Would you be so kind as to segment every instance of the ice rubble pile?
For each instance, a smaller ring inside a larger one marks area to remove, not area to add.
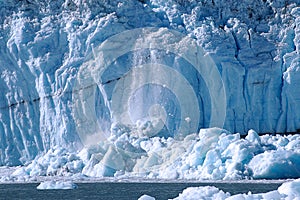
[[[165,27],[190,36],[213,58],[219,70],[226,89],[227,110],[224,128],[231,131],[244,133],[253,128],[260,133],[293,132],[300,128],[300,98],[299,87],[300,77],[299,62],[300,14],[298,0],[282,0],[252,1],[220,0],[216,1],[206,0],[198,1],[194,0],[184,1],[170,0],[166,1],[156,0],[85,1],[74,0],[42,1],[30,0],[24,1],[10,0],[0,2],[0,55],[0,161],[0,165],[17,165],[29,162],[42,152],[46,152],[55,146],[77,149],[81,148],[81,142],[77,135],[76,124],[72,114],[74,106],[72,96],[74,92],[73,87],[79,71],[87,56],[92,54],[93,48],[98,46],[109,37],[127,30],[144,27]],[[190,151],[198,160],[193,160],[191,156],[175,161],[170,167],[177,165],[189,169],[187,174],[179,171],[172,176],[188,176],[199,166],[204,167],[212,177],[216,174],[212,169],[220,170],[224,177],[229,178],[229,174],[222,169],[226,165],[241,172],[240,176],[244,176],[247,170],[243,165],[251,157],[233,156],[229,159],[223,152],[224,145],[217,151],[209,151],[208,155],[215,154],[220,158],[214,166],[208,166],[210,156],[203,157],[205,150],[176,148],[178,152]],[[156,145],[161,151],[172,146],[171,140],[153,139],[141,143],[140,151],[152,152],[146,146]],[[119,77],[115,70],[111,69],[104,79],[109,80],[101,85],[106,89],[98,92],[103,97]],[[143,52],[131,52],[137,61],[149,56]],[[198,79],[193,79],[194,74],[187,74],[185,78],[198,88]],[[103,99],[95,109],[101,109],[104,104],[109,106],[109,99]],[[161,161],[152,153],[150,165]],[[102,160],[103,152],[93,156],[93,161]],[[173,66],[174,62],[169,60],[162,60],[167,66]],[[241,148],[249,143],[245,141],[235,145]],[[222,136],[234,141],[237,136]],[[234,166],[229,163],[241,162],[242,166]],[[262,154],[262,158],[277,155],[271,154]],[[136,167],[132,170],[140,172],[142,167]],[[233,150],[227,150],[228,155],[234,154]],[[253,166],[255,175],[260,171]],[[185,139],[193,145],[196,141]],[[261,149],[268,148],[258,143]],[[286,155],[290,158],[294,157],[292,153]],[[209,127],[205,121],[202,127]],[[125,63],[120,59],[115,63]],[[258,152],[250,150],[254,156]],[[204,91],[203,96],[209,97]],[[111,114],[109,108],[107,117]],[[106,147],[101,147],[105,153]],[[90,162],[89,167],[95,167]],[[115,151],[112,147],[109,152]],[[219,135],[218,140],[223,140]],[[124,168],[122,163],[120,170]],[[164,145],[169,147],[158,147]]]
[[[50,175],[67,176],[76,178],[85,175],[89,177],[114,177],[119,178],[168,179],[219,180],[262,179],[273,179],[296,178],[300,177],[300,135],[290,135],[286,136],[278,135],[267,135],[259,136],[255,131],[250,130],[245,138],[241,138],[239,133],[233,134],[223,129],[215,128],[201,129],[199,133],[190,135],[181,140],[176,140],[172,138],[149,137],[139,137],[133,132],[119,131],[117,138],[114,134],[108,139],[110,140],[89,148],[85,148],[76,155],[73,153],[67,153],[65,149],[59,149],[51,150],[43,156],[39,157],[27,166],[18,168],[10,177],[14,180],[20,180],[24,177],[28,180],[36,176],[46,176]]]
[[[204,200],[208,199],[229,200],[245,200],[243,199],[252,200],[280,200],[284,199],[288,200],[295,199],[299,199],[300,195],[299,189],[300,187],[300,179],[297,179],[297,180],[289,182],[284,183],[276,190],[265,193],[257,194],[251,194],[251,192],[247,193],[249,194],[244,194],[230,195],[230,193],[226,193],[213,186],[199,187],[191,187],[184,190],[178,197],[174,198],[174,200],[191,200],[200,199]],[[147,199],[151,199],[151,197],[145,195],[140,198],[142,200],[143,198]],[[152,197],[152,199],[156,199],[154,198]]]
[[[66,149],[62,148],[55,147],[55,148],[50,149],[47,153],[37,157],[30,164],[25,167],[20,167],[15,170],[11,175],[12,179],[11,180],[19,181],[23,181],[39,176],[72,176],[75,174],[81,173],[82,169],[83,169],[84,165],[83,161],[74,153],[69,153]]]

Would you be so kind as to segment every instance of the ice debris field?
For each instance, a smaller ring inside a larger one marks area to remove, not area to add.
[[[109,140],[82,150],[78,152],[71,152],[64,148],[56,147],[52,148],[46,153],[40,155],[27,165],[19,167],[10,175],[0,179],[3,181],[25,181],[36,180],[36,176],[53,176],[72,177],[79,180],[85,176],[92,177],[140,178],[147,179],[163,179],[167,180],[178,179],[205,180],[230,180],[253,179],[284,179],[300,177],[300,135],[267,135],[259,136],[255,131],[250,130],[245,138],[241,138],[239,133],[231,133],[223,129],[215,128],[201,129],[199,134],[192,134],[187,136],[181,140],[176,140],[172,138],[167,138],[155,137],[151,138],[134,136],[133,132],[118,132],[118,137],[112,135]]]
[[[300,179],[290,182],[284,183],[276,190],[265,193],[257,194],[252,194],[249,192],[248,194],[244,194],[230,195],[230,193],[226,193],[213,186],[199,187],[191,187],[184,190],[178,197],[174,198],[174,200],[209,200],[213,199],[220,200],[262,200],[262,199],[267,200],[280,200],[287,199],[285,200],[299,199],[300,193]],[[152,196],[144,195],[139,198],[139,200],[156,200]]]

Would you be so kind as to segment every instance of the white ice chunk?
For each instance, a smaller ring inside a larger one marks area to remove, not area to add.
[[[76,189],[77,187],[78,186],[74,183],[70,181],[65,181],[67,182],[61,181],[44,181],[46,182],[41,182],[37,187],[38,190],[53,189]]]
[[[250,160],[249,166],[253,171],[253,178],[272,179],[292,178],[296,178],[300,177],[300,154],[292,151],[283,150],[279,150],[277,151],[267,151],[261,154],[256,155],[251,161]]]
[[[229,193],[225,193],[217,188],[212,186],[207,186],[205,187],[190,187],[184,190],[175,200],[187,200],[206,199],[224,199],[230,196],[230,194]]]
[[[285,199],[300,199],[300,179],[297,179],[297,180],[290,182],[283,183],[278,189],[279,193],[282,194],[286,195],[288,197]]]
[[[143,195],[137,200],[155,200],[155,198],[148,195]]]

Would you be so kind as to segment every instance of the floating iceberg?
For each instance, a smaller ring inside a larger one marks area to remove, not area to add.
[[[179,200],[188,200],[205,199],[225,199],[229,197],[230,195],[229,193],[225,193],[217,188],[212,186],[207,186],[205,187],[191,187],[186,189],[176,198],[174,199]]]
[[[155,200],[155,198],[148,195],[143,195],[137,200]]]
[[[58,189],[76,189],[77,187],[78,186],[74,183],[70,181],[65,181],[67,182],[61,181],[44,181],[46,182],[41,182],[37,187],[38,190],[44,190],[53,189],[57,190]]]

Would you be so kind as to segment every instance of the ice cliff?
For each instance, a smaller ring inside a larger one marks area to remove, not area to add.
[[[0,0],[0,110],[0,165],[23,164],[31,160],[40,152],[45,152],[56,145],[78,150],[86,142],[78,132],[96,133],[100,127],[104,137],[112,131],[117,133],[115,122],[119,122],[118,110],[122,105],[112,104],[114,91],[119,94],[115,88],[122,90],[118,97],[129,99],[125,109],[129,114],[125,117],[135,121],[137,127],[144,130],[143,134],[150,136],[154,133],[166,137],[175,135],[174,131],[190,122],[196,131],[203,127],[209,127],[214,116],[217,122],[223,115],[217,105],[225,105],[223,128],[235,132],[245,133],[251,128],[260,133],[274,133],[295,132],[300,129],[300,2],[296,0],[257,0],[253,1],[217,0],[138,0],[111,1],[81,0],[60,0],[56,1],[44,0],[6,1]],[[189,52],[189,41],[179,34],[187,36],[193,41],[191,49],[195,48],[194,44],[200,46],[196,52],[202,52],[201,57],[209,56],[218,72],[218,77],[211,71],[199,73],[193,67],[193,57]],[[150,27],[158,28],[145,34],[148,46],[142,46],[140,34],[145,32],[134,32],[130,35],[125,35],[132,30],[143,30]],[[174,44],[182,44],[184,50],[171,46],[167,49],[159,48],[159,41],[165,48],[174,39],[180,39]],[[92,65],[108,65],[104,71],[94,73]],[[153,63],[160,69],[154,75],[151,67]],[[171,37],[159,36],[160,31],[166,31]],[[133,47],[126,51],[124,39]],[[151,38],[156,42],[154,49],[151,45]],[[137,79],[147,80],[144,86]],[[221,80],[222,85],[218,85],[215,80]],[[152,84],[153,76],[158,83]],[[150,111],[151,124],[147,118]],[[92,135],[86,140],[95,140]],[[106,54],[105,48],[112,52]],[[198,114],[192,113],[194,107]],[[193,125],[194,118],[199,119]],[[118,54],[116,59],[110,58]],[[182,84],[176,85],[177,80]],[[134,89],[133,93],[126,92]],[[191,115],[184,116],[185,112]],[[92,57],[94,62],[90,63]]]

